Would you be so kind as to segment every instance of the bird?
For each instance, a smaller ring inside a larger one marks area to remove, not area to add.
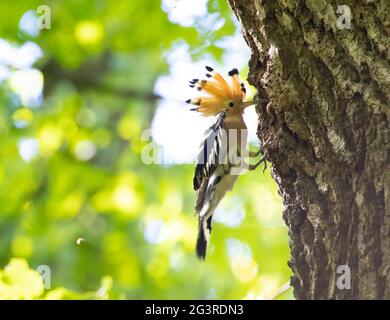
[[[247,151],[247,127],[244,121],[243,115],[245,108],[260,101],[245,101],[246,89],[244,83],[240,81],[238,68],[233,68],[228,73],[228,80],[210,66],[206,66],[206,80],[194,79],[190,80],[190,87],[204,93],[204,95],[185,100],[190,104],[196,106],[189,110],[197,112],[206,117],[214,117],[212,125],[206,131],[200,145],[196,161],[195,173],[193,179],[193,187],[196,194],[195,213],[198,217],[198,232],[195,251],[199,260],[205,260],[207,248],[210,238],[212,226],[212,218],[215,210],[228,191],[232,190],[237,179],[244,169],[253,170],[264,161],[264,171],[266,168],[265,153],[256,164],[249,164],[245,161],[245,157],[256,157],[262,153],[262,147],[257,152]]]

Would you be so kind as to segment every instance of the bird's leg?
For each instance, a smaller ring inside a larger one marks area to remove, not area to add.
[[[256,157],[261,154],[265,154],[264,148],[268,146],[270,143],[270,137],[264,144],[263,146],[260,146],[258,151],[249,151],[248,153],[249,157]]]
[[[262,162],[264,162],[264,166],[263,173],[267,168],[267,161],[266,163],[267,152],[263,150],[266,147],[270,144],[270,139],[268,139],[264,144],[264,145],[260,147],[258,151],[249,151],[249,157],[256,157],[261,154],[263,154],[263,155],[257,163],[253,164],[247,164],[247,168],[251,171],[256,169]]]
[[[266,158],[266,152],[259,160],[258,162],[254,164],[250,164],[246,162],[243,158],[242,160],[240,169],[241,168],[245,168],[250,171],[252,171],[256,169],[263,161],[264,163],[264,167],[263,172],[267,169]]]
[[[248,170],[251,171],[255,170],[263,161],[264,163],[264,167],[263,171],[264,173],[267,168],[266,156],[266,152],[260,159],[257,163],[253,164],[249,164],[248,166]]]

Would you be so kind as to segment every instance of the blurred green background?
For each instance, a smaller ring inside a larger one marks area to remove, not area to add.
[[[193,213],[195,195],[192,189],[193,161],[206,123],[188,110],[185,100],[187,80],[199,76],[205,63],[220,68],[223,73],[234,67],[241,68],[244,80],[250,55],[235,19],[225,0],[115,0],[17,1],[1,0],[0,5],[0,299],[253,299],[274,298],[290,277],[287,229],[282,220],[282,203],[268,169],[264,175],[260,169],[241,176],[233,191],[223,201],[216,214],[210,248],[205,262],[198,262],[194,253],[197,228],[197,220]],[[50,29],[38,30],[36,22],[43,14],[36,8],[46,4],[50,10]],[[251,149],[256,150],[256,113],[252,111],[247,115],[252,137]],[[50,283],[42,281],[37,269],[47,265],[50,269]],[[151,151],[160,163],[144,163],[145,150]],[[291,289],[276,298],[281,299],[292,298]]]

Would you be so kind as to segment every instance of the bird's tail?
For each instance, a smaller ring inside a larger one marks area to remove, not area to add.
[[[212,227],[212,213],[209,217],[201,216],[199,216],[198,237],[197,236],[196,251],[197,257],[201,260],[205,260],[207,246],[209,241]]]

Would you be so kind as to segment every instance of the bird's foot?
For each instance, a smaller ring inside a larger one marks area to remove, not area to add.
[[[266,153],[264,154],[263,155],[258,162],[254,164],[250,164],[248,170],[252,171],[256,169],[262,162],[264,163],[263,174],[267,168]]]
[[[258,151],[249,151],[249,156],[252,157],[256,157],[262,154],[262,156],[259,161],[255,164],[249,165],[249,169],[250,171],[255,170],[263,161],[264,163],[264,165],[263,174],[267,168],[267,160],[266,162],[267,155],[267,151],[264,150],[264,148],[268,147],[270,144],[270,139],[271,141],[270,137],[259,149]]]

